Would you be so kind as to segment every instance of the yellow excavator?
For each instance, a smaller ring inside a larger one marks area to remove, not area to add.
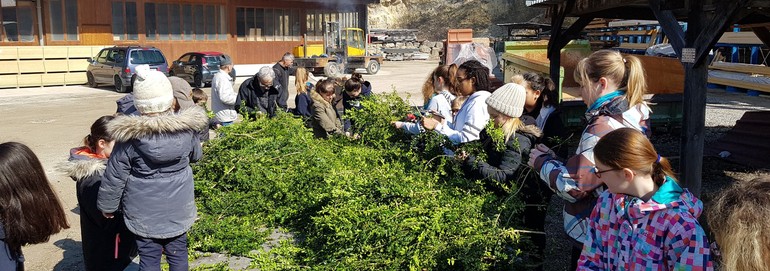
[[[299,67],[303,67],[314,73],[322,73],[326,76],[336,78],[349,71],[361,68],[366,69],[369,74],[375,74],[380,70],[380,66],[383,60],[383,56],[373,56],[367,54],[368,39],[361,28],[347,28],[341,29],[338,22],[327,22],[325,25],[323,44],[307,44],[305,36],[303,45],[298,46],[293,49],[293,53],[295,56],[295,64]]]

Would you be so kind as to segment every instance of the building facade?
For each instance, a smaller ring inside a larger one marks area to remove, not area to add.
[[[367,4],[380,2],[373,0],[149,0],[0,0],[0,19],[3,23],[0,33],[0,46],[100,46],[123,45],[153,46],[161,49],[169,62],[189,51],[219,51],[232,55],[236,64],[255,64],[276,62],[282,54],[303,43],[303,36],[307,35],[307,43],[322,42],[324,22],[337,21],[343,27],[367,28]]]

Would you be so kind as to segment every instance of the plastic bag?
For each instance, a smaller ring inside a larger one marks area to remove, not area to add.
[[[457,56],[450,64],[455,64],[460,65],[465,62],[472,60],[476,60],[480,62],[489,69],[491,75],[493,70],[497,65],[496,55],[493,49],[490,47],[481,43],[466,43],[464,44],[460,44],[460,50]]]

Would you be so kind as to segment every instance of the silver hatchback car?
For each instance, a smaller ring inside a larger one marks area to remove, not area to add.
[[[151,68],[162,72],[168,76],[168,67],[166,59],[158,48],[151,47],[129,46],[117,46],[109,48],[103,48],[97,55],[95,59],[88,58],[89,64],[87,71],[88,86],[96,87],[100,84],[110,84],[114,85],[117,92],[127,92],[131,89],[135,76],[135,67],[138,65],[147,64]]]

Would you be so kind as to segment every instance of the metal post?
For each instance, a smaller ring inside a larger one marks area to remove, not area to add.
[[[37,21],[38,25],[38,31],[39,45],[41,46],[45,46],[44,36],[43,29],[42,5],[42,0],[36,0]]]

